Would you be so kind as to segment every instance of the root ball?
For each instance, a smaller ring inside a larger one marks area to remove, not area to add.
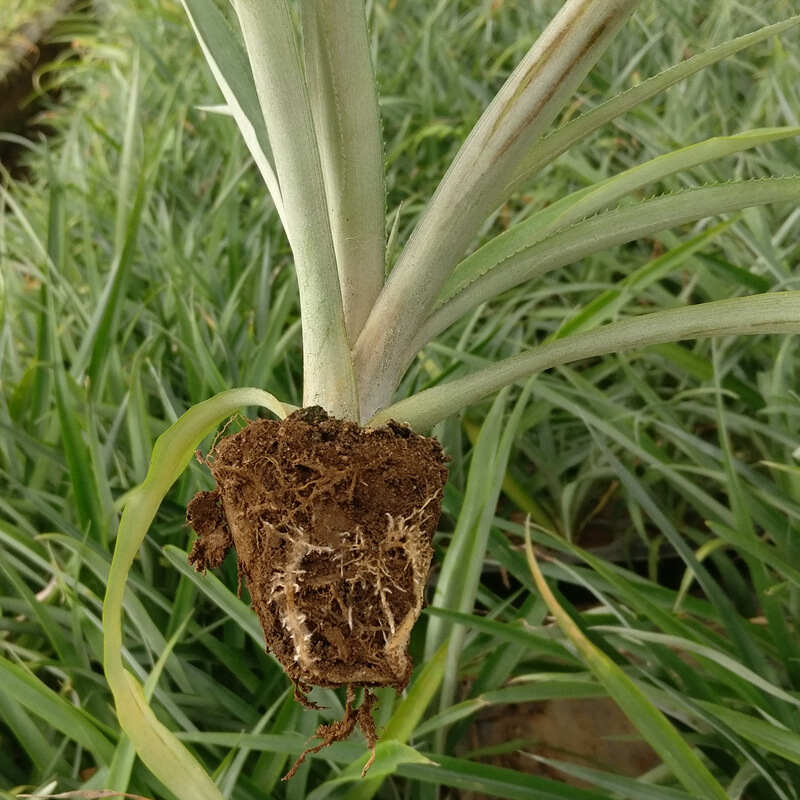
[[[442,491],[447,475],[441,444],[394,422],[374,430],[329,417],[319,406],[297,411],[283,421],[258,420],[217,443],[206,460],[217,483],[217,491],[198,494],[187,508],[187,522],[199,534],[189,560],[198,569],[217,566],[232,543],[265,636],[267,649],[272,651],[302,694],[314,685],[333,687],[393,687],[399,691],[407,685],[412,666],[407,650],[411,630],[420,612],[432,554],[431,540],[439,518]]]

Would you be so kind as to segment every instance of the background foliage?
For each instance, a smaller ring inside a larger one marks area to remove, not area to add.
[[[546,575],[572,620],[671,718],[732,797],[795,798],[800,792],[800,650],[796,625],[800,596],[800,422],[795,338],[750,337],[661,347],[594,361],[539,377],[511,415],[516,389],[437,430],[452,457],[436,564],[451,546],[477,566],[474,583],[437,569],[432,587],[451,612],[430,611],[415,633],[415,661],[432,660],[401,705],[384,692],[378,722],[441,764],[396,764],[409,756],[386,751],[365,784],[325,784],[364,752],[356,738],[311,759],[289,785],[278,781],[317,723],[316,715],[293,704],[283,674],[266,654],[254,615],[236,597],[236,564],[200,580],[186,567],[183,505],[209,478],[194,464],[168,497],[141,553],[126,603],[125,660],[143,681],[149,674],[157,715],[195,749],[229,798],[367,796],[425,798],[469,788],[497,797],[684,798],[668,770],[658,767],[632,783],[607,764],[568,768],[593,788],[571,789],[470,752],[469,726],[480,708],[558,697],[599,696],[605,692],[546,616],[521,550],[521,519],[531,513]],[[40,79],[58,92],[44,113],[51,135],[25,146],[23,180],[5,175],[0,190],[0,381],[0,787],[63,790],[117,785],[150,797],[165,795],[120,736],[101,668],[100,606],[121,496],[143,479],[154,438],[189,406],[231,386],[256,385],[298,404],[301,384],[296,289],[287,244],[231,120],[201,108],[220,101],[178,3],[121,0],[66,19],[55,34],[70,46]],[[384,125],[390,260],[479,113],[560,3],[495,2],[368,3]],[[582,306],[650,259],[664,259],[660,277],[624,299],[619,315],[772,289],[799,289],[800,209],[770,205],[621,247],[508,293],[456,326],[422,354],[404,380],[407,388],[431,385],[452,374],[459,359],[475,365],[513,354],[555,331]],[[798,124],[800,54],[790,38],[770,40],[689,79],[561,158],[477,232],[476,242],[573,190],[677,146],[753,127]],[[792,14],[791,1],[746,2],[646,2],[584,85],[563,119],[703,48]],[[648,188],[646,195],[720,179],[797,173],[800,163],[796,141],[788,139],[730,157]],[[444,663],[433,646],[451,633],[465,644],[437,696]],[[320,692],[328,719],[342,713],[334,693]],[[493,749],[533,752],[535,742],[505,742]]]

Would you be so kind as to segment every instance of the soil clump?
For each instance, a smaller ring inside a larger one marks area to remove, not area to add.
[[[243,576],[270,649],[294,683],[296,699],[312,707],[304,694],[313,686],[348,687],[346,719],[319,727],[320,747],[348,736],[357,722],[373,747],[376,734],[369,711],[374,699],[371,688],[388,686],[400,691],[407,685],[413,667],[407,649],[410,632],[420,612],[432,555],[431,540],[440,516],[442,490],[447,478],[446,460],[439,442],[395,422],[373,429],[330,417],[320,406],[301,409],[280,422],[264,419],[250,422],[242,431],[217,441],[205,460],[217,483],[216,491],[198,493],[187,508],[187,523],[199,534],[188,560],[199,571],[220,565],[231,545],[236,549],[240,580]],[[361,709],[353,710],[354,687],[366,687]]]

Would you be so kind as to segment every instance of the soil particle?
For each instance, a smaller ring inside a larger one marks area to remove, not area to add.
[[[233,545],[233,540],[229,531],[218,492],[198,492],[187,507],[186,514],[187,524],[197,532],[198,536],[189,557],[190,564],[198,571],[205,572],[206,569],[221,566],[227,552]]]
[[[301,703],[310,686],[349,687],[346,719],[317,731],[323,745],[346,737],[357,722],[374,743],[375,733],[369,711],[374,696],[368,690],[360,710],[352,710],[352,687],[393,687],[400,692],[407,684],[413,667],[407,651],[410,632],[419,614],[432,555],[431,540],[439,519],[442,490],[448,476],[441,444],[395,422],[374,430],[329,417],[322,408],[312,407],[296,412],[283,421],[261,420],[250,422],[243,430],[216,443],[206,460],[217,483],[216,491],[199,493],[187,507],[187,522],[199,535],[188,560],[199,570],[219,565],[232,544],[265,636],[267,649],[272,651],[294,683]]]

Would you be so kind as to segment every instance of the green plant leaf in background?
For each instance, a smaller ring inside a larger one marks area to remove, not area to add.
[[[588,134],[662,92],[670,86],[714,64],[764,40],[781,34],[800,24],[800,14],[762,28],[706,50],[673,66],[633,87],[593,109],[546,137],[532,149],[527,159],[519,165],[515,181],[509,187],[509,192]]]
[[[260,109],[257,93],[245,51],[224,16],[211,0],[182,0],[185,9],[210,68],[226,100],[227,108],[234,118],[263,177],[279,215],[283,217],[282,202],[266,128]]]
[[[625,674],[623,670],[589,640],[561,606],[547,584],[537,562],[531,542],[529,530],[526,526],[525,549],[530,569],[538,589],[563,632],[576,648],[583,659],[644,738],[656,751],[675,776],[695,798],[706,800],[727,800],[727,794],[698,756],[662,713],[653,705],[638,685]]]

